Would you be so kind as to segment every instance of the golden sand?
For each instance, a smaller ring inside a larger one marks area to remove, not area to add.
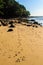
[[[8,28],[9,30],[8,26],[5,27],[1,26],[0,29],[0,65],[43,65],[43,27],[33,28],[35,27],[29,27],[19,24],[18,23],[15,27],[15,28],[12,29],[15,30],[11,32],[7,32]]]

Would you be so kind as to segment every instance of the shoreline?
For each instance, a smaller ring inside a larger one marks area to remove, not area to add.
[[[12,23],[10,24],[20,23],[24,23],[33,25],[37,25],[42,26],[42,24],[37,22],[37,21],[33,19],[29,20],[26,18],[14,18],[10,19],[0,19],[0,24],[3,24],[1,25],[5,24],[7,26],[6,24],[10,25],[9,24],[11,21]]]

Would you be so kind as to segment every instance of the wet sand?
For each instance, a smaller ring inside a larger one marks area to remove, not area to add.
[[[15,28],[12,29],[15,31],[9,32],[6,31],[9,29],[7,25],[6,27],[1,26],[0,29],[0,65],[43,65],[43,27],[41,27],[35,28],[31,26],[32,27],[28,27],[24,25],[18,24],[16,24]]]

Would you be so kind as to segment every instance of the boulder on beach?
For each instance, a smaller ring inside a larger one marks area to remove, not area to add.
[[[8,26],[11,28],[12,28],[16,27],[13,25]]]
[[[21,23],[21,21],[18,21],[18,23]]]
[[[15,26],[14,27],[14,22],[12,21],[9,22],[10,26],[8,27],[14,28]]]
[[[11,19],[11,21],[9,21],[9,24],[13,24],[14,23]]]
[[[3,20],[0,21],[3,26],[7,26],[8,24],[9,23]]]
[[[10,32],[14,30],[12,29],[8,29],[9,30],[6,32]]]
[[[29,20],[32,21],[36,21],[33,19]]]
[[[36,24],[32,24],[32,27],[38,28],[38,25]]]
[[[32,23],[35,24],[39,25],[39,23],[35,21],[35,22]]]

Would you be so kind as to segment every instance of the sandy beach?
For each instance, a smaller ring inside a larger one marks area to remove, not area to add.
[[[24,26],[26,25],[16,24],[15,27],[14,27],[12,32],[8,32],[6,31],[10,28],[7,26],[3,27],[2,25],[0,28],[0,65],[43,65],[43,27],[40,27],[40,26],[37,28],[30,26],[32,27]]]

